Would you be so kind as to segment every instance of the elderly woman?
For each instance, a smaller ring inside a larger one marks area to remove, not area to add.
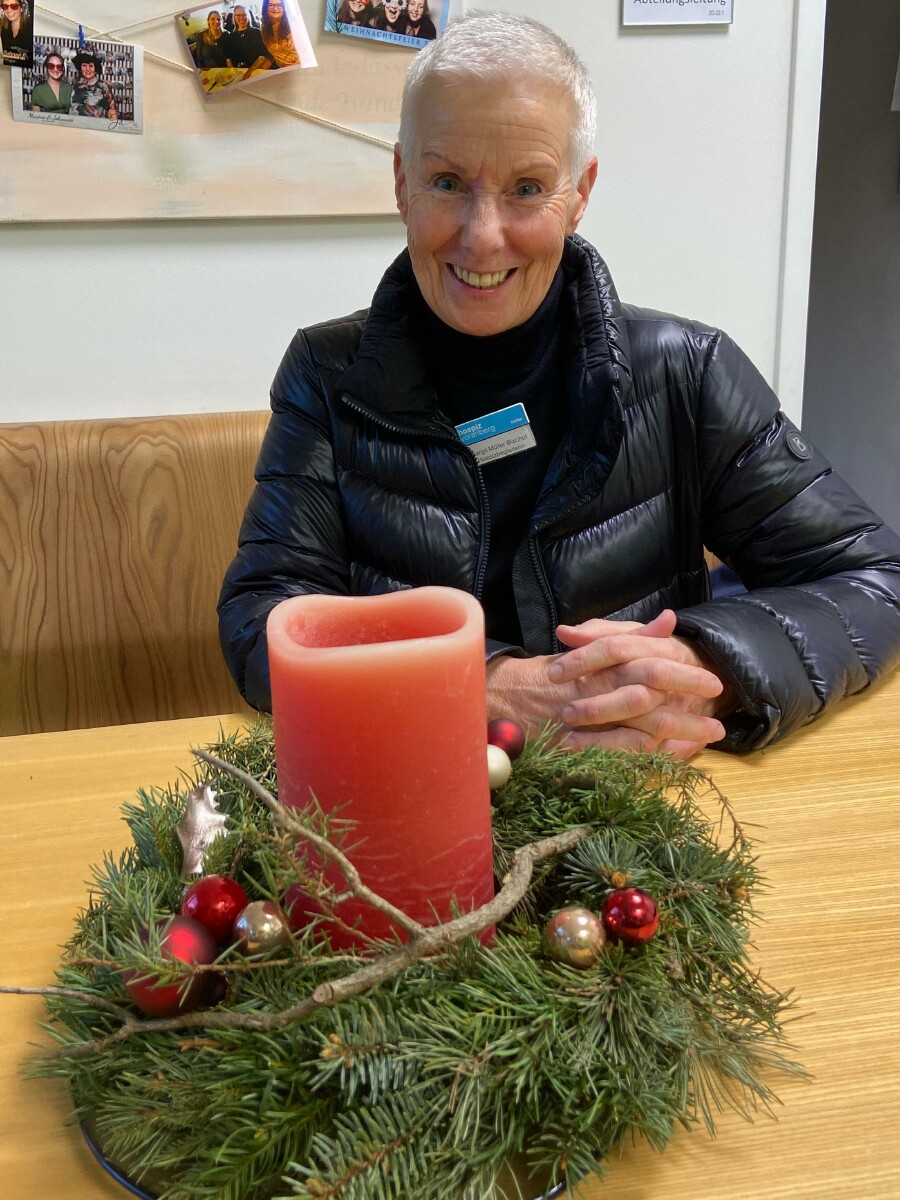
[[[30,111],[50,113],[69,113],[73,98],[73,85],[65,77],[66,68],[64,59],[58,49],[51,49],[45,60],[46,78],[33,88],[30,99]]]
[[[900,542],[853,493],[779,411],[776,399],[747,358],[725,334],[694,322],[620,303],[604,261],[576,232],[596,178],[594,98],[587,73],[571,49],[537,21],[476,13],[455,23],[416,57],[407,76],[394,164],[397,201],[409,247],[387,271],[369,310],[303,330],[290,346],[273,385],[271,418],[236,556],[227,574],[219,606],[222,644],[235,680],[252,705],[267,710],[270,700],[264,621],[281,598],[304,593],[371,594],[439,583],[473,592],[486,610],[488,715],[512,715],[532,730],[548,720],[563,723],[573,744],[663,750],[685,757],[709,742],[737,752],[762,746],[810,722],[847,693],[860,691],[900,659]],[[711,597],[703,546],[730,560],[749,591],[726,599]]]

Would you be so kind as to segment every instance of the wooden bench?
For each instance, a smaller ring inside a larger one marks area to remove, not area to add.
[[[4,735],[176,718],[239,710],[244,707],[222,661],[215,608],[224,571],[235,551],[239,526],[253,483],[253,470],[269,413],[262,411],[153,418],[0,425],[0,734]]]

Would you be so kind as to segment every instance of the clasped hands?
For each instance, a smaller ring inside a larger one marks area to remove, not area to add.
[[[732,706],[722,680],[706,665],[690,644],[674,636],[676,614],[667,608],[647,624],[593,619],[578,625],[559,625],[556,635],[570,650],[561,654],[521,658],[502,656],[487,664],[488,717],[512,716],[531,733],[551,721],[567,728],[565,744],[577,749],[593,745],[636,751],[660,750],[682,760],[726,736],[724,727],[714,714],[728,712]]]

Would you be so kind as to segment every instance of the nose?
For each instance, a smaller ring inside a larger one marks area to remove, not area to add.
[[[460,233],[460,243],[472,268],[500,267],[497,257],[505,246],[504,222],[499,200],[491,196],[473,195],[469,201]]]

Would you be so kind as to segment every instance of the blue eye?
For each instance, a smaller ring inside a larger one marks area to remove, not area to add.
[[[528,198],[538,195],[541,189],[537,183],[531,182],[524,182],[517,185],[515,193],[517,197]]]
[[[434,186],[437,190],[449,193],[457,193],[460,187],[460,182],[458,178],[454,176],[439,176],[434,181]]]

